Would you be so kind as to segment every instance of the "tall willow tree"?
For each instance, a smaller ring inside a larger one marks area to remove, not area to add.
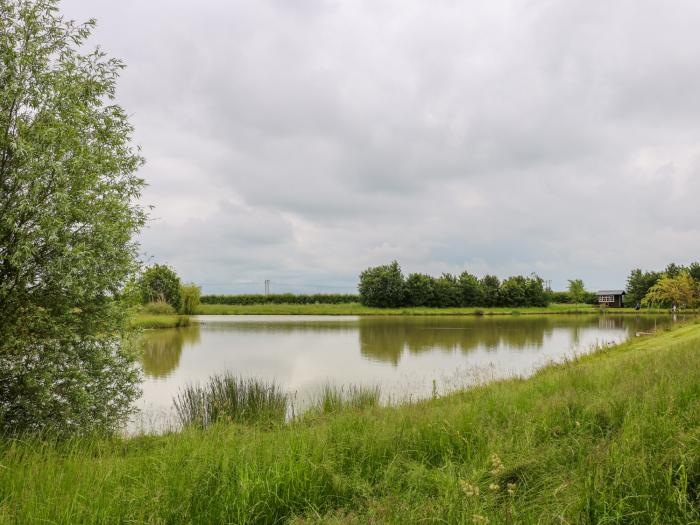
[[[135,271],[137,246],[133,238],[145,221],[145,212],[137,203],[144,182],[135,174],[142,161],[131,140],[132,128],[123,109],[113,102],[117,77],[124,64],[99,50],[83,51],[84,45],[94,25],[94,20],[79,25],[61,18],[56,0],[0,0],[0,433],[47,431],[75,433],[114,431],[129,414],[133,400],[138,393],[138,373],[132,353],[120,343],[126,315],[117,298],[126,280]]]

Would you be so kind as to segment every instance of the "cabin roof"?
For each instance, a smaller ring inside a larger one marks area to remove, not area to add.
[[[596,293],[600,296],[605,295],[624,295],[626,291],[622,290],[601,290]]]

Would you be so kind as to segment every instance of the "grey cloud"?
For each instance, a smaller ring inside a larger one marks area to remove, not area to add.
[[[626,1],[610,3],[499,0],[492,2],[347,1],[243,1],[161,2],[64,0],[63,9],[77,20],[95,16],[99,24],[94,40],[129,64],[120,82],[119,99],[131,115],[148,161],[142,175],[151,183],[144,196],[158,218],[142,236],[144,252],[175,265],[186,279],[212,283],[274,279],[308,290],[313,284],[351,287],[364,267],[398,258],[409,271],[459,271],[466,267],[478,273],[539,273],[561,288],[568,278],[583,277],[590,287],[622,286],[629,269],[696,260],[700,231],[695,203],[699,186],[700,48],[697,35],[700,7],[694,2]]]

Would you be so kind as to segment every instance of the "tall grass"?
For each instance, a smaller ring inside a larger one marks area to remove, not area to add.
[[[322,387],[320,398],[315,406],[310,411],[325,414],[336,414],[346,410],[362,410],[377,406],[380,399],[380,386],[361,386],[351,385],[346,387],[327,384]]]
[[[156,315],[138,314],[131,318],[129,322],[131,327],[145,329],[159,329],[185,327],[190,325],[190,319],[188,316],[180,315]]]
[[[228,373],[211,377],[206,385],[189,385],[181,388],[174,401],[175,410],[182,426],[193,426],[204,428],[218,422],[255,423],[280,423],[285,420],[288,397],[275,382],[268,383],[255,379],[246,379]]]
[[[176,434],[128,439],[82,439],[66,442],[32,439],[0,441],[0,523],[136,523],[337,524],[424,523],[461,524],[693,524],[700,523],[700,324],[677,327],[542,370],[529,379],[502,381],[420,403],[362,411],[341,410],[323,418],[301,418],[271,430],[257,425],[213,424],[204,430],[191,426]]]

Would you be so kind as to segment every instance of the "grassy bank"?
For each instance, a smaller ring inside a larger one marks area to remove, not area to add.
[[[390,408],[345,409],[327,416],[320,412],[286,426],[217,424],[205,430],[190,429],[177,434],[129,439],[87,439],[58,444],[28,440],[4,440],[0,446],[0,523],[403,523],[563,523],[688,524],[700,521],[700,324],[692,324],[623,344],[563,365],[546,368],[530,379],[505,381],[423,403]]]
[[[190,318],[188,316],[180,315],[159,315],[138,313],[130,319],[130,326],[135,328],[148,329],[155,329],[172,328],[189,326],[190,322]]]
[[[367,307],[357,303],[348,303],[344,304],[273,304],[239,305],[201,304],[195,313],[205,315],[420,315],[424,316],[437,315],[497,315],[562,314],[596,313],[601,311],[598,307],[586,304],[552,304],[546,307],[507,308],[481,308],[477,307],[443,308],[416,307],[410,308],[379,308]],[[609,309],[609,313],[622,314],[668,313],[668,309],[643,309],[637,312],[634,308]]]

